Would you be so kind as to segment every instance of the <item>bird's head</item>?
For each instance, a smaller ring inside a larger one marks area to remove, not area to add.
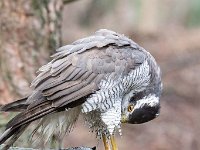
[[[159,115],[160,105],[160,101],[161,85],[160,83],[160,87],[155,89],[156,88],[149,89],[151,90],[145,90],[134,95],[128,98],[127,96],[127,100],[123,102],[122,107],[122,114],[121,121],[122,123],[139,124],[147,122],[155,118]]]

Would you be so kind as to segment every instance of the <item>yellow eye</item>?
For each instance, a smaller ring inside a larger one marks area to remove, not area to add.
[[[134,108],[134,105],[132,104],[128,106],[128,112],[132,112]]]

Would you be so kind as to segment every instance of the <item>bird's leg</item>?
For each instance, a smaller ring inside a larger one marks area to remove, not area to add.
[[[112,150],[118,150],[117,144],[115,139],[114,135],[111,135],[110,139],[111,137],[111,140]]]
[[[107,140],[107,136],[104,134],[102,134],[103,141],[105,149],[106,150],[111,150],[110,147],[110,146]]]

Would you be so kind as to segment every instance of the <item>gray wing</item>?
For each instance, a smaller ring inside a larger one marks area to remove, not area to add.
[[[93,36],[78,40],[71,44],[60,48],[57,53],[53,56],[53,60],[49,63],[39,69],[40,73],[36,79],[32,82],[32,86],[35,88],[33,94],[29,97],[28,101],[31,102],[35,101],[39,99],[43,99],[53,101],[54,106],[58,107],[63,106],[79,99],[92,93],[98,89],[98,83],[104,78],[106,74],[125,74],[132,70],[143,62],[146,56],[139,46],[129,39],[123,36],[113,32],[106,30],[100,30]]]
[[[32,83],[32,87],[34,88],[32,95],[28,97],[26,104],[29,105],[25,111],[18,115],[12,120],[7,124],[7,129],[12,128],[9,132],[10,136],[20,127],[25,126],[31,122],[44,116],[55,112],[64,110],[69,107],[74,107],[84,102],[84,97],[85,97],[93,93],[99,89],[99,82],[109,74],[119,75],[120,74],[126,74],[141,64],[146,58],[146,52],[135,43],[131,40],[124,36],[108,30],[99,30],[92,36],[76,41],[70,45],[63,46],[57,50],[57,53],[52,56],[53,58],[51,62],[44,66],[39,69],[39,74],[36,78]],[[2,139],[0,139],[0,143],[10,137],[6,136]]]

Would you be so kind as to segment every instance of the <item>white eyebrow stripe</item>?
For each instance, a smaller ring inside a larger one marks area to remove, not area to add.
[[[145,105],[149,105],[147,106],[153,107],[159,104],[159,97],[154,96],[156,95],[151,95],[151,94],[147,96],[140,100],[138,100],[134,108],[134,109],[138,109],[143,107]]]

